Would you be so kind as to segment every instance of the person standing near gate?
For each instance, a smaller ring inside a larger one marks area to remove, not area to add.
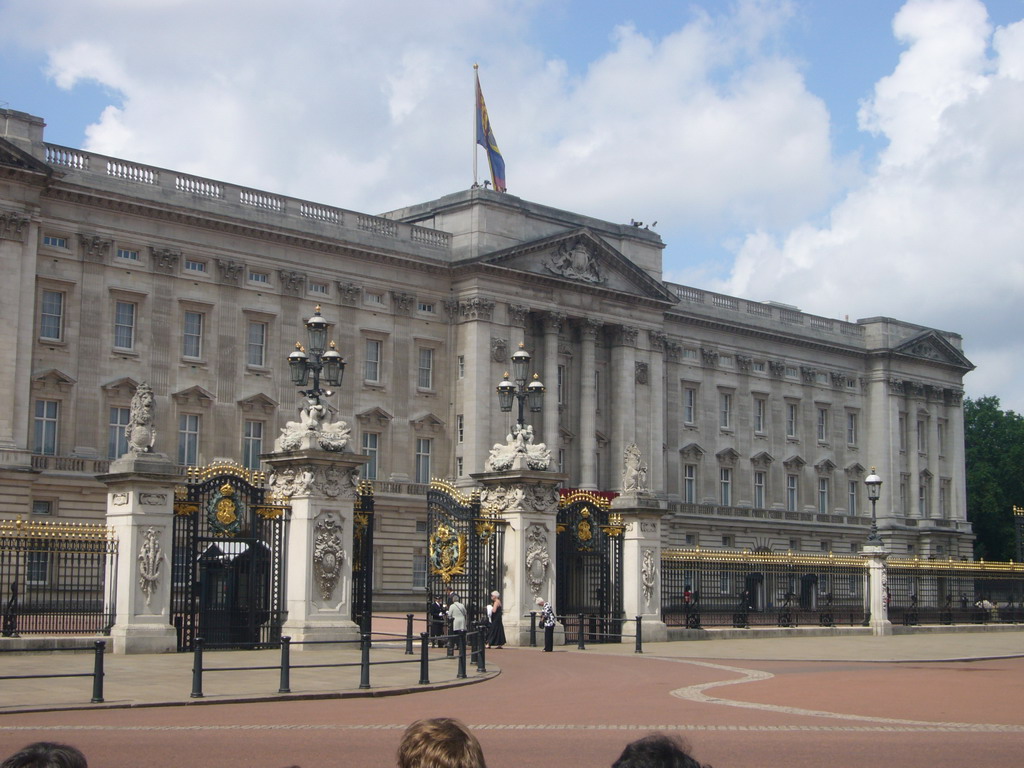
[[[487,638],[488,648],[495,647],[499,649],[503,647],[506,642],[506,637],[503,625],[503,611],[502,602],[500,598],[500,593],[496,591],[491,591],[490,596],[492,601],[489,609],[490,625]]]
[[[542,612],[541,617],[541,622],[544,629],[544,652],[553,652],[553,643],[554,629],[556,621],[553,609],[550,603],[539,596],[536,600],[536,604],[541,607]]]
[[[466,632],[468,624],[468,612],[466,607],[458,595],[453,593],[452,597],[452,601],[447,613],[451,620],[452,624],[452,632],[455,637],[458,644],[456,647],[461,648],[465,646],[466,636]]]
[[[428,608],[429,614],[430,626],[429,631],[433,646],[437,647],[440,641],[437,639],[444,635],[444,627],[446,610],[439,595],[434,595]]]

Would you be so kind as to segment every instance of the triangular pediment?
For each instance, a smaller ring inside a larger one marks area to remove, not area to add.
[[[739,453],[732,447],[728,447],[716,453],[716,457],[720,464],[731,467],[731,466],[735,466],[736,462],[739,457]]]
[[[806,461],[797,454],[786,459],[783,463],[787,470],[800,470],[806,465]]]
[[[691,442],[680,449],[680,454],[685,458],[691,460],[696,460],[702,458],[706,451],[696,442]]]
[[[420,417],[410,420],[410,423],[416,432],[421,433],[439,434],[443,430],[445,422],[433,413],[428,413]]]
[[[181,404],[209,406],[215,399],[214,395],[200,386],[196,385],[172,394],[171,397],[177,402]]]
[[[893,354],[953,367],[965,372],[975,369],[974,365],[940,333],[934,330],[928,330],[894,347]]]
[[[774,460],[774,457],[766,451],[762,451],[750,457],[751,464],[759,468],[768,468]]]
[[[238,401],[238,405],[246,412],[261,411],[265,413],[272,413],[278,408],[279,403],[264,393],[257,393]]]
[[[849,476],[859,478],[865,473],[865,468],[858,462],[856,462],[846,467],[845,471]]]
[[[393,416],[382,408],[378,407],[374,407],[355,415],[356,419],[363,425],[382,427],[386,426],[393,420]]]
[[[572,231],[529,242],[462,262],[463,264],[482,263],[529,274],[556,282],[563,282],[582,287],[624,293],[673,304],[679,300],[659,282],[600,237],[584,227]]]
[[[53,175],[53,169],[7,140],[0,139],[0,166],[15,168],[31,172],[43,174],[48,176]]]
[[[32,379],[32,385],[34,389],[66,392],[76,383],[76,379],[60,370],[55,368],[41,370],[33,374]]]
[[[102,388],[109,397],[120,398],[131,398],[134,394],[138,386],[138,382],[130,377],[121,377],[102,385]]]
[[[815,464],[815,470],[820,474],[829,474],[833,472],[837,466],[831,459],[825,458]]]

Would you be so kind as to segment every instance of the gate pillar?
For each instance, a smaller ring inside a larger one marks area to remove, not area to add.
[[[556,523],[559,495],[558,488],[568,478],[564,474],[525,469],[474,474],[470,476],[482,485],[481,500],[482,513],[503,517],[508,523],[504,539],[504,555],[505,571],[502,581],[503,621],[508,645],[525,646],[529,644],[530,612],[537,611],[536,598],[541,597],[551,602],[556,614],[559,608],[555,601],[556,547]],[[564,630],[560,623],[555,627],[555,644],[564,644]]]
[[[667,628],[662,619],[661,610],[661,520],[667,511],[667,504],[650,494],[642,491],[626,491],[611,501],[611,512],[620,515],[625,528],[623,544],[623,608],[626,620],[632,620],[638,616],[642,616],[642,639],[646,642],[666,641],[668,637]]]
[[[106,577],[116,582],[115,622],[110,631],[113,653],[122,654],[175,652],[177,644],[176,632],[170,621],[170,594],[172,574],[174,486],[178,480],[176,467],[166,455],[155,453],[127,454],[111,463],[109,473],[97,478],[107,485],[106,521],[119,540],[119,564]]]
[[[352,589],[353,555],[352,550],[354,509],[357,497],[359,468],[370,459],[359,454],[313,449],[265,453],[261,459],[271,467],[269,483],[272,494],[289,499],[291,510],[285,558],[285,606],[288,614],[281,631],[296,643],[317,640],[355,640],[359,638],[359,628],[353,620]],[[306,650],[327,649],[331,646],[308,646]]]
[[[869,625],[874,636],[892,635],[892,625],[888,617],[888,602],[889,592],[887,582],[887,570],[886,561],[888,554],[883,546],[877,545],[865,545],[861,553],[866,560],[868,575],[868,597]]]

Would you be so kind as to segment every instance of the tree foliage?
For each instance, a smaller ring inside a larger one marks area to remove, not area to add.
[[[964,399],[967,497],[967,511],[976,535],[975,557],[990,560],[1009,560],[1015,557],[1015,539],[1012,506],[1024,506],[1024,417],[1011,410],[1002,411],[998,397],[986,396],[976,400]]]

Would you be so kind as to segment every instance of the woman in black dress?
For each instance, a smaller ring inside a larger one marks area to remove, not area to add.
[[[500,597],[500,593],[496,591],[492,591],[490,596],[492,601],[491,605],[490,620],[490,626],[488,638],[488,648],[502,648],[506,642],[506,638],[503,626],[502,617],[502,603]]]

